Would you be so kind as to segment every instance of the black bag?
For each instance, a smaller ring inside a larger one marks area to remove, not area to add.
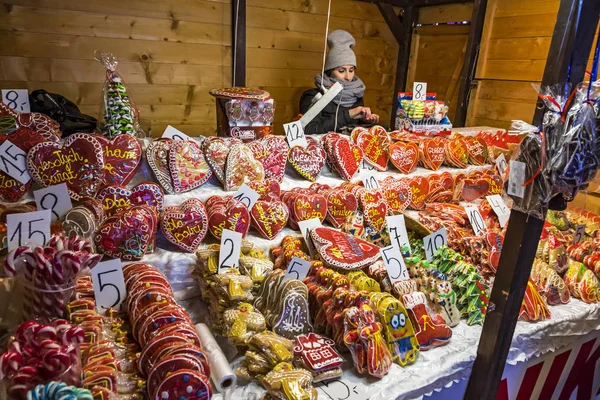
[[[31,92],[29,96],[31,112],[38,112],[47,115],[59,123],[62,133],[63,138],[78,132],[84,132],[91,133],[95,131],[97,124],[97,119],[88,115],[82,114],[76,104],[61,95],[50,93],[42,89]]]

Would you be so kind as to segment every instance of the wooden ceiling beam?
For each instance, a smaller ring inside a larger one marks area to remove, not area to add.
[[[468,0],[356,0],[359,1],[377,4],[388,4],[397,7],[423,7],[445,5],[449,4],[466,3],[473,2]]]

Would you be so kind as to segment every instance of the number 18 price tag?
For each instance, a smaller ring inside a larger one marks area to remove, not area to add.
[[[294,279],[302,281],[305,279],[309,271],[311,264],[309,261],[297,257],[293,257],[288,265],[286,272],[283,279],[285,281],[290,279]]]
[[[222,273],[224,269],[231,268],[239,268],[239,261],[241,249],[242,233],[224,229],[222,233],[219,256],[219,262],[218,267],[219,273]]]
[[[118,309],[127,296],[127,292],[124,279],[121,260],[117,259],[113,259],[105,262],[98,263],[92,270],[92,280],[94,291],[97,312],[103,314],[109,308],[114,308]]]
[[[447,245],[447,232],[445,228],[443,228],[427,236],[423,239],[426,256],[426,260],[431,261],[436,251],[440,248]]]
[[[299,120],[283,125],[284,129],[287,140],[290,148],[296,146],[307,147],[308,143],[305,136],[301,122]]]
[[[16,248],[27,244],[39,245],[44,246],[50,237],[51,210],[43,210],[34,212],[14,214],[7,215],[7,226],[8,250],[11,251]]]

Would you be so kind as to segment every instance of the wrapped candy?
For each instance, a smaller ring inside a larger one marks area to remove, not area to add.
[[[549,305],[567,304],[570,299],[570,293],[564,281],[556,271],[543,261],[536,259],[534,261],[531,273],[531,277],[539,291],[544,297]]]
[[[318,397],[317,391],[312,385],[312,374],[304,369],[294,368],[292,364],[286,362],[282,362],[262,378],[261,382],[272,396],[277,399],[292,400],[316,400]]]
[[[223,315],[223,321],[224,327],[223,334],[234,344],[239,345],[243,345],[255,334],[261,332],[266,329],[266,324],[265,319],[261,313],[254,310],[254,308],[251,304],[245,303],[241,303],[234,308],[226,310]]]
[[[39,385],[27,393],[27,400],[62,400],[66,399],[73,400],[93,400],[92,393],[88,390],[70,386],[63,382],[51,382]]]
[[[422,292],[415,292],[402,295],[402,299],[407,309],[410,318],[413,325],[416,329],[416,336],[420,346],[420,351],[425,351],[433,347],[441,346],[447,344],[452,335],[452,330],[447,326],[442,318],[431,310],[425,296]]]

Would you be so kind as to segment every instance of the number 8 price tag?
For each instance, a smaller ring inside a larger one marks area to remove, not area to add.
[[[283,125],[284,129],[287,140],[290,148],[296,146],[307,147],[308,143],[305,136],[301,122],[299,120]]]
[[[11,251],[20,246],[31,244],[44,246],[50,237],[51,210],[44,210],[34,212],[14,214],[7,215],[7,226],[8,250]]]
[[[239,268],[239,261],[241,249],[242,233],[224,229],[222,233],[220,248],[218,269],[219,273],[223,273],[226,268]]]
[[[391,245],[380,250],[383,259],[386,266],[387,273],[389,277],[392,284],[398,281],[406,280],[410,278],[403,258],[398,247]]]
[[[435,253],[438,249],[444,246],[447,246],[447,232],[445,228],[443,228],[427,236],[423,239],[427,261],[431,261]]]
[[[285,281],[290,279],[294,279],[302,281],[305,279],[309,271],[311,264],[310,262],[297,257],[293,257],[288,265],[286,272],[283,279]]]
[[[113,259],[105,262],[98,263],[92,270],[92,280],[96,304],[96,308],[99,314],[103,314],[107,309],[112,308],[119,309],[122,302],[126,299],[127,295],[121,260],[117,259]]]

